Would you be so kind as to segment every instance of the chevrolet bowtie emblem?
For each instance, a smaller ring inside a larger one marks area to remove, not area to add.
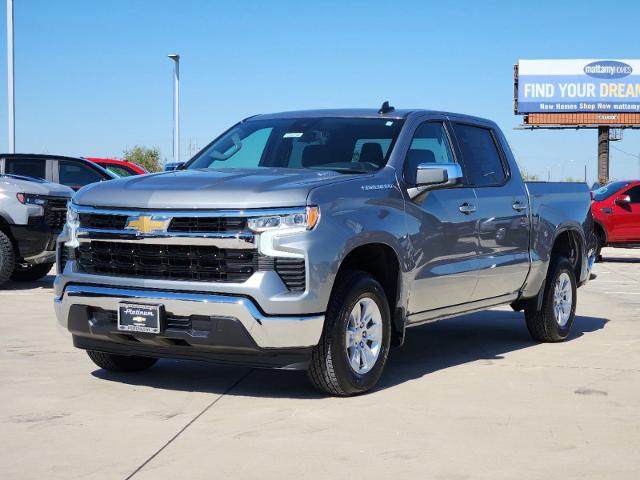
[[[155,232],[164,232],[167,230],[170,220],[169,218],[155,218],[151,216],[135,216],[128,218],[125,229],[130,230],[135,230],[139,233],[144,234]]]

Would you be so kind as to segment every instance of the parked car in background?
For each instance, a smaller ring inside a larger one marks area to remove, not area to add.
[[[498,126],[491,121],[463,115],[417,110],[396,111],[385,103],[381,109],[295,112],[256,116],[237,124],[196,155],[180,170],[96,185],[77,193],[69,206],[68,223],[58,240],[59,261],[54,300],[58,322],[72,333],[74,346],[84,349],[99,367],[120,372],[147,369],[163,356],[292,369],[307,369],[310,381],[321,391],[336,395],[351,395],[370,390],[380,378],[391,344],[402,345],[407,327],[504,304],[522,312],[533,339],[554,343],[568,338],[575,315],[578,288],[588,280],[593,258],[593,227],[588,186],[577,183],[523,182],[511,150]]]
[[[56,240],[66,220],[67,204],[74,192],[69,188],[43,180],[20,176],[0,174],[0,285],[11,279],[21,281],[37,280],[49,272],[55,261]]]
[[[96,164],[81,158],[41,154],[0,154],[0,173],[18,175],[47,180],[47,181],[64,185],[76,190],[88,184],[113,179],[118,177]]]
[[[119,177],[124,177],[149,173],[149,172],[142,167],[134,163],[125,160],[105,158],[87,157],[82,157],[98,165],[116,175]]]
[[[621,247],[640,246],[640,180],[626,180],[613,182],[592,192],[592,212],[594,219],[595,233],[598,241],[597,256],[601,259],[600,249],[604,246]]]

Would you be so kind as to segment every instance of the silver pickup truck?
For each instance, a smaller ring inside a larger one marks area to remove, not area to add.
[[[67,205],[73,193],[71,189],[65,186],[30,177],[0,173],[0,287],[10,280],[17,281],[35,281],[48,274],[56,261],[56,240],[65,223]]]
[[[491,121],[463,115],[421,110],[396,110],[386,104],[379,110],[304,111],[253,116],[233,126],[175,171],[116,180],[83,188],[75,195],[58,248],[58,274],[55,281],[55,305],[58,321],[72,333],[74,345],[85,350],[99,367],[120,372],[150,368],[160,357],[183,358],[275,368],[306,369],[313,385],[332,395],[352,395],[372,389],[382,374],[391,345],[402,345],[407,327],[504,304],[523,311],[529,331],[535,340],[553,342],[566,339],[574,322],[577,288],[588,280],[593,259],[590,195],[585,184],[524,183],[502,131]]]

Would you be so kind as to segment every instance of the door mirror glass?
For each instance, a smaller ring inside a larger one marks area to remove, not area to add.
[[[456,186],[462,184],[463,178],[462,170],[459,164],[455,163],[423,163],[418,165],[416,175],[416,185],[424,187],[427,186],[445,188]]]
[[[618,196],[615,200],[615,204],[621,206],[626,206],[630,204],[631,203],[631,199],[629,195],[620,195],[622,196]]]

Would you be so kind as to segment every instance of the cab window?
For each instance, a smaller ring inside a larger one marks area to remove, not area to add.
[[[454,125],[454,131],[460,147],[466,169],[466,173],[468,181],[471,185],[480,187],[485,186],[497,186],[503,184],[506,179],[506,173],[492,131],[487,128],[458,123]]]
[[[85,185],[103,180],[103,177],[95,170],[87,166],[77,162],[63,160],[59,160],[59,183],[70,187],[74,189],[78,189]]]
[[[455,159],[444,126],[441,122],[430,122],[421,124],[416,130],[406,157],[404,167],[404,172],[405,180],[410,184],[415,184],[418,165],[425,163],[454,163]]]
[[[626,191],[627,192],[623,195],[629,195],[631,200],[631,203],[636,204],[640,204],[640,185],[638,185],[634,187]]]
[[[46,159],[36,159],[22,158],[20,159],[5,159],[5,173],[9,174],[25,176],[42,179],[46,179]]]

